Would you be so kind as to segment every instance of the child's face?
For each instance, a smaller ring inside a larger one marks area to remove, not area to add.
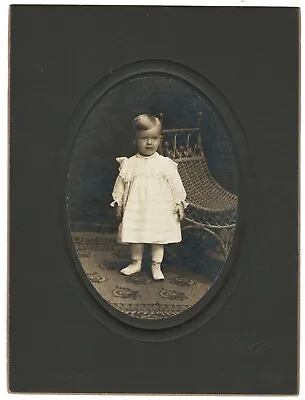
[[[155,153],[157,150],[159,146],[161,139],[161,132],[159,128],[155,128],[145,131],[141,131],[136,133],[136,143],[139,153],[145,156],[149,156]]]

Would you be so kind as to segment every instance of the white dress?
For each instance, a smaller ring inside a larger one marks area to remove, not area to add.
[[[180,224],[176,210],[177,206],[182,203],[185,209],[187,207],[186,198],[186,193],[181,180],[177,167],[179,165],[167,157],[163,157],[157,152],[150,156],[144,156],[137,154],[129,158],[123,157],[115,159],[120,163],[119,173],[114,186],[112,195],[114,200],[110,206],[117,204],[123,207],[123,217],[119,228],[118,241],[122,243],[151,243],[158,244],[177,243],[181,241],[181,233]]]

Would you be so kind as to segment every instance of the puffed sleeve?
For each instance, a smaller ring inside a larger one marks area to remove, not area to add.
[[[118,175],[114,185],[113,192],[112,191],[113,202],[110,204],[113,208],[116,204],[120,207],[123,203],[123,201],[126,183],[126,168],[127,168],[126,164],[127,158],[125,157],[120,157],[115,160],[120,164],[119,167],[119,175]]]
[[[182,202],[185,209],[188,205],[186,201],[186,192],[181,178],[178,171],[178,164],[169,158],[167,158],[168,166],[169,166],[168,171],[169,171],[168,176],[169,181],[170,181],[173,192],[175,199],[176,204],[181,204]]]

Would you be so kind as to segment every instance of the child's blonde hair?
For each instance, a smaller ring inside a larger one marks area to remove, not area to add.
[[[160,120],[155,116],[148,114],[142,114],[138,116],[133,120],[133,127],[134,133],[136,133],[140,131],[144,131],[149,130],[153,128],[159,128],[161,134],[162,129],[162,125]]]

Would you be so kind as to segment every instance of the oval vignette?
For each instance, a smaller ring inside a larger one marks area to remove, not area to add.
[[[170,65],[170,75],[167,63],[153,61],[149,63],[137,63],[121,68],[93,88],[76,111],[71,126],[71,132],[74,136],[70,148],[68,171],[69,177],[66,183],[68,239],[78,273],[87,292],[95,301],[89,301],[101,321],[130,336],[155,341],[180,336],[202,325],[222,306],[236,285],[241,272],[241,263],[232,265],[238,242],[236,237],[240,227],[240,160],[236,150],[243,137],[238,123],[223,97],[203,78],[179,65]],[[182,240],[181,244],[167,245],[162,269],[166,279],[162,282],[157,282],[152,279],[150,267],[150,248],[146,246],[141,272],[127,277],[119,272],[129,261],[129,248],[117,242],[117,222],[110,206],[112,189],[118,170],[115,159],[122,156],[131,157],[136,151],[132,138],[132,119],[143,112],[159,116],[163,124],[163,147],[158,152],[175,160],[187,193],[187,200],[190,204],[186,210],[186,218],[182,226]],[[200,139],[203,152],[197,151]],[[169,145],[164,153],[165,140]],[[213,298],[217,292],[217,303]]]

